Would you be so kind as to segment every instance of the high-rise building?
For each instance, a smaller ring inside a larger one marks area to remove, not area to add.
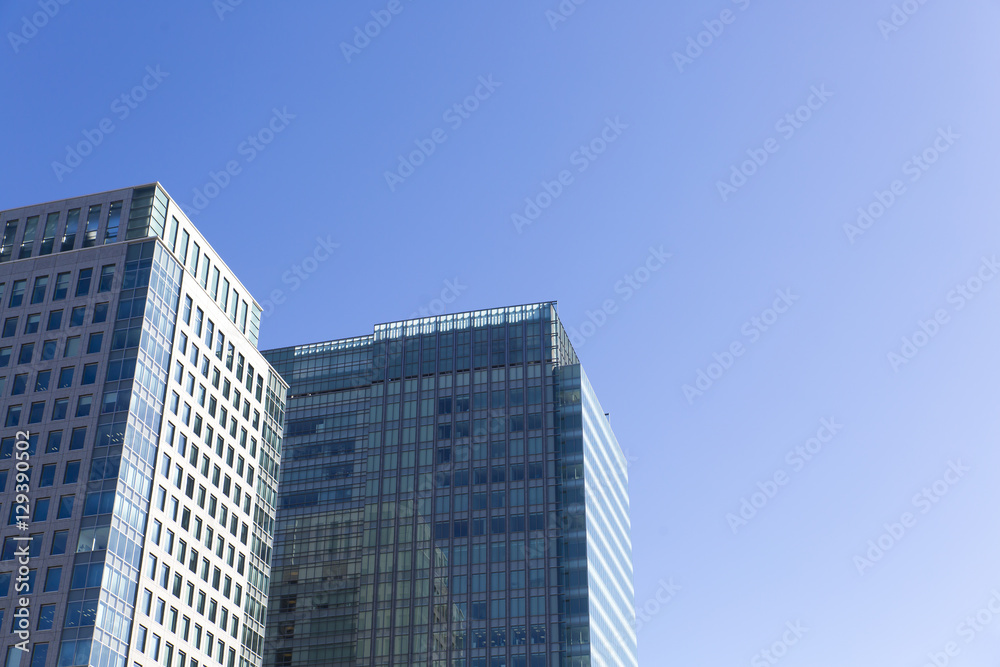
[[[626,460],[551,302],[376,325],[367,336],[267,351],[264,355],[289,384],[265,658],[267,667],[354,665],[427,665],[431,667],[631,667],[637,665]]]
[[[158,183],[0,212],[0,520],[0,627],[3,667],[148,667],[256,666],[261,663],[286,385],[256,349],[261,308]]]

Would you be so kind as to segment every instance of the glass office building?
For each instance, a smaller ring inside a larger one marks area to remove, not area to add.
[[[272,350],[263,354],[289,384],[265,655],[268,667],[348,665],[426,665],[434,667],[630,667],[637,664],[626,462],[604,413],[557,316],[553,302],[376,325],[370,336]]]
[[[0,541],[0,660],[3,667],[167,667],[261,665],[286,385],[256,349],[261,308],[158,183],[0,212]]]

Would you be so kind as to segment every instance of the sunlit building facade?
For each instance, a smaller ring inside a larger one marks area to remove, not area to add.
[[[426,665],[434,667],[631,667],[637,665],[626,460],[551,302],[377,325],[369,336],[271,350],[263,354],[289,384],[265,660],[269,667],[348,665]]]
[[[149,667],[254,666],[261,665],[286,385],[256,349],[261,308],[158,183],[0,212],[0,526],[0,659],[5,667]]]

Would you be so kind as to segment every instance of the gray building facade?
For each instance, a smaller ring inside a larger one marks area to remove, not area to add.
[[[0,212],[0,520],[0,659],[5,667],[246,666],[261,664],[286,385],[256,350],[261,308],[163,189],[156,183]]]
[[[434,667],[631,667],[637,665],[626,460],[551,302],[376,325],[369,336],[265,351],[265,356],[289,384],[265,660],[267,667],[346,665],[426,665]]]

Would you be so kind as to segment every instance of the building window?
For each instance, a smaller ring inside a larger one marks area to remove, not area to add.
[[[102,267],[98,287],[98,293],[111,291],[113,285],[115,266],[113,265],[106,265]]]
[[[65,252],[68,250],[72,250],[74,245],[76,245],[76,232],[80,225],[80,209],[75,208],[66,215],[66,230],[63,234],[63,241],[60,247],[60,252]]]
[[[75,496],[61,496],[56,519],[66,519],[71,518],[74,504]]]
[[[53,592],[58,591],[61,581],[62,566],[48,567],[43,588],[43,592]],[[60,555],[65,553],[66,537],[69,531],[59,531],[54,534],[53,546],[51,551],[53,555]],[[57,550],[57,540],[61,541],[62,550]]]
[[[35,402],[31,404],[29,412],[28,424],[35,424],[41,422],[44,414],[45,402]]]
[[[27,219],[23,238],[19,253],[18,259],[30,257],[31,255],[37,231],[39,216],[32,216]]]
[[[79,356],[81,340],[79,336],[67,338],[64,349],[64,358]]]
[[[33,355],[34,343],[27,343],[22,345],[20,349],[18,363],[21,364],[30,363],[32,359]]]
[[[21,280],[18,280],[13,283],[8,305],[10,307],[16,307],[22,305],[27,282],[26,278]]]
[[[68,406],[69,398],[61,398],[54,401],[52,416],[52,421],[65,419],[68,411]]]
[[[48,276],[40,276],[35,279],[32,293],[30,303],[35,304],[42,303],[45,299],[48,281]]]
[[[57,275],[52,301],[56,301],[65,299],[67,295],[71,277],[71,272],[64,272]]]
[[[93,273],[93,269],[87,268],[79,271],[75,296],[77,297],[89,295],[91,281]]]
[[[88,395],[79,397],[75,417],[81,417],[88,416],[90,412],[92,400],[92,395]]]
[[[12,254],[14,238],[16,234],[18,224],[18,220],[11,220],[6,223],[0,248],[0,262],[8,261],[12,258]]]
[[[106,244],[115,242],[117,240],[120,224],[123,201],[111,203],[106,229],[104,243]]]
[[[103,339],[103,332],[97,332],[91,334],[89,338],[87,352],[89,354],[100,352]]]
[[[95,304],[94,313],[92,321],[93,324],[106,322],[109,306],[110,305],[107,302]]]
[[[89,208],[87,221],[84,234],[83,248],[92,247],[96,245],[97,233],[99,226],[100,217],[102,205],[94,205]]]

